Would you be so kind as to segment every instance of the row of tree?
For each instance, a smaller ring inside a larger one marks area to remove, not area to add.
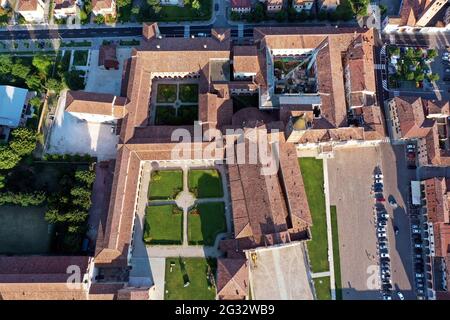
[[[60,181],[60,192],[53,194],[48,197],[48,209],[45,215],[45,219],[50,223],[55,224],[57,232],[56,247],[57,252],[64,253],[75,253],[80,251],[82,241],[87,230],[87,222],[89,210],[92,204],[91,200],[92,188],[95,178],[95,172],[92,170],[79,170],[74,173],[64,175]]]
[[[11,136],[9,144],[1,145],[0,148],[0,170],[8,170],[13,168],[19,163],[21,159],[31,154],[34,150],[36,146],[38,136],[34,130],[24,127],[20,127],[11,131]]]
[[[0,206],[6,204],[22,206],[39,206],[43,204],[46,199],[46,195],[44,192],[38,191],[33,192],[29,193],[24,193],[22,192],[16,193],[8,191],[9,192],[0,192]],[[4,177],[0,180],[4,181]]]

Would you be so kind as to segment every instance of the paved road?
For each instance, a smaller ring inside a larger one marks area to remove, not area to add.
[[[22,30],[0,30],[0,40],[7,40],[46,39],[63,39],[84,38],[119,37],[142,36],[142,26],[122,27],[118,28],[105,26],[105,27],[68,29]],[[302,24],[273,23],[271,24],[248,24],[244,25],[244,37],[252,37],[254,27],[293,27],[297,26],[310,27],[324,27],[331,24],[320,23]],[[180,23],[180,26],[160,26],[160,30],[163,35],[167,36],[184,37],[184,24]],[[203,33],[209,36],[211,34],[211,30],[215,25],[190,25],[191,35]],[[353,27],[358,26],[354,23],[340,23],[338,27]],[[232,36],[237,37],[238,26],[231,27]]]

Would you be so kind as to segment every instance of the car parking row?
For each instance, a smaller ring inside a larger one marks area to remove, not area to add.
[[[374,173],[374,180],[373,189],[375,196],[375,214],[376,212],[375,220],[376,224],[377,246],[380,269],[380,279],[382,296],[384,300],[392,300],[392,291],[391,270],[388,239],[387,232],[389,215],[385,206],[386,201],[384,197],[384,192],[383,175],[379,169],[378,172]]]
[[[427,290],[433,288],[432,279],[432,275],[431,256],[434,252],[434,242],[432,232],[433,232],[432,225],[427,222],[427,215],[419,211],[418,214],[411,215],[411,238],[413,250],[414,283],[418,299],[427,299]]]

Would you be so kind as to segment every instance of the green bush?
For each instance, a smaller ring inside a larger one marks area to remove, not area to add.
[[[37,191],[30,193],[26,193],[18,192],[20,193],[6,192],[0,193],[0,205],[10,204],[14,205],[25,206],[38,206],[43,204],[46,199],[45,193]]]

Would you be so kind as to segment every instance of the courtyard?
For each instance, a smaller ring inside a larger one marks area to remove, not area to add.
[[[121,93],[121,88],[122,76],[124,61],[131,56],[131,48],[117,47],[117,58],[119,62],[119,70],[106,70],[98,66],[99,50],[90,50],[89,66],[88,75],[86,84],[85,91],[90,92],[107,93],[117,95],[119,96]]]
[[[116,154],[116,148],[118,141],[118,137],[114,132],[115,123],[108,123],[90,122],[80,119],[65,111],[66,94],[63,92],[60,97],[54,120],[52,124],[51,131],[45,145],[47,152],[51,154],[89,154],[96,157],[101,161],[115,158]]]
[[[156,125],[193,125],[198,119],[198,84],[189,80],[185,80],[183,81],[156,81],[153,85],[155,89],[156,95],[152,95],[151,102],[151,122]]]
[[[214,277],[216,268],[216,259],[174,257],[174,258],[166,258],[165,275],[165,300],[214,300],[216,295],[215,281]]]

